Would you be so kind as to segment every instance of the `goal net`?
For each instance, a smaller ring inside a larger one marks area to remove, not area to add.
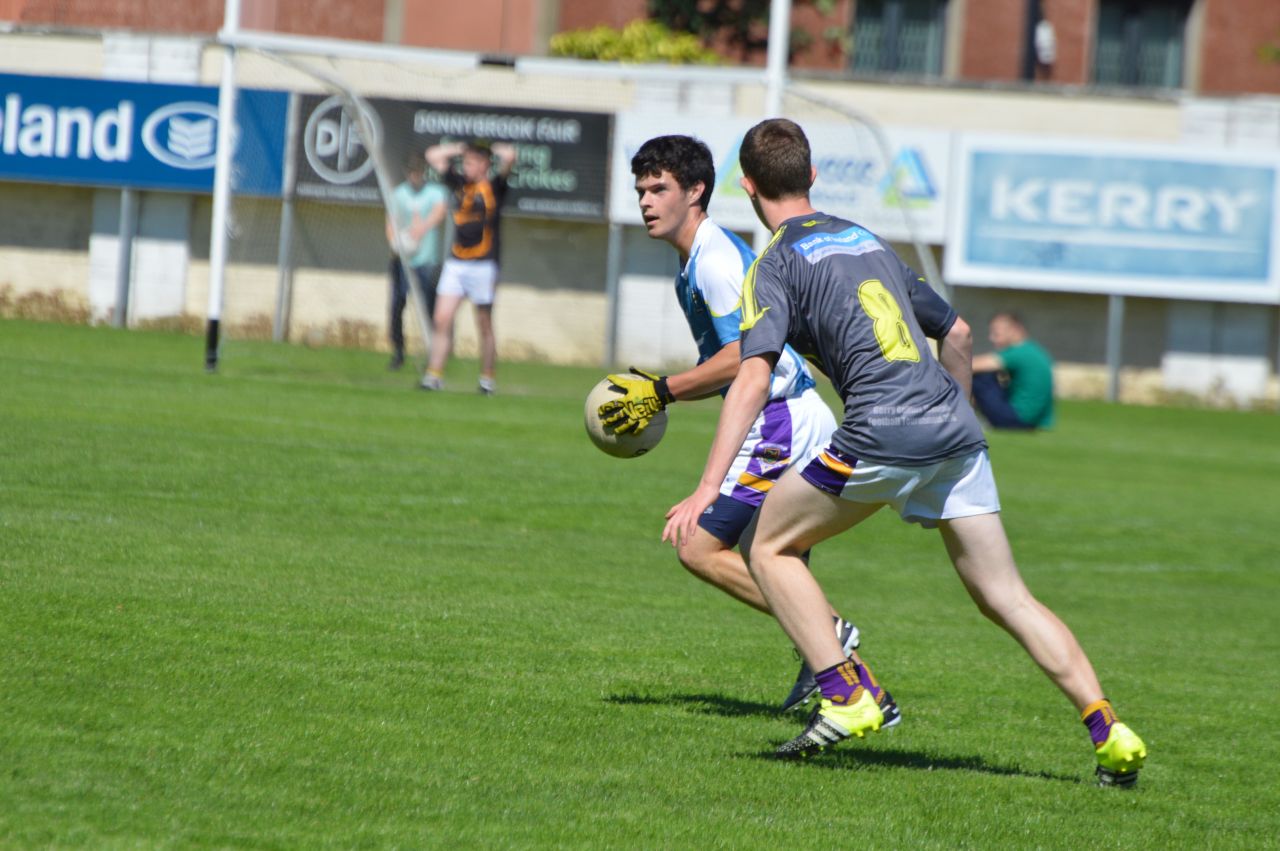
[[[237,51],[236,76],[240,87],[272,86],[290,93],[281,191],[274,198],[237,193],[233,196],[223,318],[224,338],[270,338],[317,346],[346,346],[386,351],[392,347],[391,263],[397,258],[405,269],[413,268],[413,238],[389,241],[388,220],[402,233],[406,222],[394,198],[429,146],[449,142],[512,143],[518,152],[503,210],[499,296],[494,313],[500,360],[539,360],[563,363],[600,363],[605,311],[608,233],[604,206],[611,115],[597,108],[590,84],[567,88],[562,82],[483,65],[468,55],[362,48],[359,58],[340,55],[351,46],[318,44],[308,48],[242,47]],[[409,361],[421,367],[431,332],[420,290],[413,285],[402,321]],[[457,317],[454,350],[463,360],[477,356],[477,337],[469,304],[464,303]],[[451,216],[430,235],[447,254]]]
[[[519,152],[503,214],[499,296],[493,313],[500,359],[601,366],[688,367],[697,355],[671,285],[679,263],[668,246],[648,239],[636,204],[629,159],[646,139],[669,132],[698,136],[711,146],[718,172],[710,213],[719,223],[751,239],[759,227],[749,201],[738,185],[737,153],[743,132],[763,116],[765,88],[759,69],[638,68],[598,63],[527,59],[490,67],[471,55],[326,44],[241,46],[237,53],[237,82],[242,88],[267,87],[290,93],[280,192],[234,194],[223,318],[224,336],[270,338],[312,345],[389,349],[390,264],[394,251],[384,227],[410,155],[442,141],[510,142]],[[941,291],[932,245],[942,244],[941,186],[948,159],[945,137],[883,127],[856,107],[840,87],[794,83],[784,90],[781,112],[806,128],[819,172],[813,198],[819,209],[860,222],[893,242],[907,260]],[[410,359],[422,359],[430,333],[423,303],[411,300],[402,322]],[[456,324],[455,353],[464,359],[477,356],[477,337],[465,304]]]

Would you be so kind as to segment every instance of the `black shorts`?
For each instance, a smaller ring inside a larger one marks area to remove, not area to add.
[[[758,507],[747,504],[721,493],[699,518],[698,525],[730,547],[736,547],[744,532],[756,514]]]

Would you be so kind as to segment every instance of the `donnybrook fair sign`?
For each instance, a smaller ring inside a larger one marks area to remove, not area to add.
[[[507,142],[517,147],[517,160],[511,174],[507,210],[532,216],[596,219],[604,217],[610,116],[604,114],[376,99],[367,100],[372,113],[369,124],[379,136],[373,142],[382,151],[394,181],[402,180],[409,155],[441,142],[460,141]],[[302,129],[295,153],[297,176],[296,192],[302,197],[366,204],[381,203],[368,144],[338,98],[310,95],[302,98]]]
[[[1170,146],[1137,146],[1041,140],[1027,137],[963,137],[959,148],[958,203],[947,245],[945,278],[957,284],[1263,303],[1280,303],[1280,155],[1237,155]]]

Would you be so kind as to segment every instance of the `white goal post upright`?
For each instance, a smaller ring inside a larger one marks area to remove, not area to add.
[[[790,36],[791,0],[771,0],[767,47],[767,58],[765,74],[765,93],[764,118],[780,117],[782,113],[783,93],[786,86]],[[753,231],[753,247],[757,253],[762,252],[772,237],[764,223],[757,223]]]
[[[240,0],[226,0],[224,10],[224,26],[219,38],[223,51],[222,67],[219,91],[218,118],[210,242],[209,291],[206,334],[205,370],[211,372],[217,369],[221,320],[226,272],[228,225],[231,186],[236,94],[236,48],[232,42],[239,27],[240,11]]]

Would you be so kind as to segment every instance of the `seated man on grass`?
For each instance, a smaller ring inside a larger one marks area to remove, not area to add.
[[[1025,325],[1017,314],[1010,312],[999,312],[989,321],[989,338],[996,352],[973,356],[973,381],[972,392],[975,406],[993,428],[1032,430],[1052,427],[1054,420],[1053,361],[1047,351],[1029,336]]]

